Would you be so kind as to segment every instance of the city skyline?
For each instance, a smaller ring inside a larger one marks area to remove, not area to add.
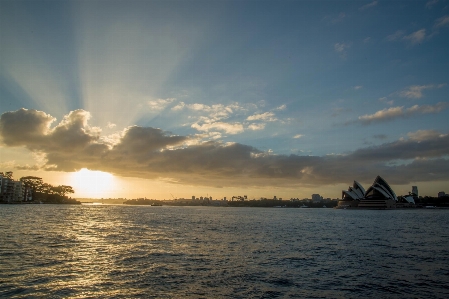
[[[305,198],[316,192],[327,198],[337,198],[355,179],[368,187],[377,175],[384,177],[398,194],[406,194],[418,185],[420,193],[432,196],[447,188],[449,181],[448,89],[449,75],[449,1],[425,1],[172,1],[168,2],[148,1],[63,1],[0,1],[0,171],[13,171],[15,180],[26,175],[38,176],[54,185],[72,185],[75,191],[74,197],[111,198],[159,198],[184,197],[189,194],[208,194],[216,198],[247,194],[252,198],[274,195],[280,198]]]

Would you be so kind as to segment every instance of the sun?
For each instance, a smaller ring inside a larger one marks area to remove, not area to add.
[[[114,176],[110,173],[99,171],[94,171],[84,168],[76,172],[72,173],[71,178],[71,185],[76,193],[77,198],[78,197],[97,198],[108,197],[113,189]]]

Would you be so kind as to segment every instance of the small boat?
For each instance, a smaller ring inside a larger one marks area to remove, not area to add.
[[[158,203],[155,203],[151,204],[151,206],[162,206],[162,204]]]

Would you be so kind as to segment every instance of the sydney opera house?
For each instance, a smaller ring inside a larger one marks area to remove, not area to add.
[[[388,209],[413,205],[414,202],[412,197],[403,199],[403,198],[398,199],[395,193],[386,181],[381,176],[377,176],[373,184],[366,191],[361,184],[354,180],[353,186],[348,188],[348,190],[342,190],[342,199],[339,200],[337,208],[358,208],[381,209]]]

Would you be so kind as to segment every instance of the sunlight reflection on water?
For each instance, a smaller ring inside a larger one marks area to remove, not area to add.
[[[449,296],[449,229],[448,210],[373,211],[347,211],[328,209],[283,209],[184,207],[23,205],[2,205],[0,209],[0,296],[16,298],[38,297],[107,298],[151,297],[156,298],[202,297],[229,298],[305,298],[321,297],[344,298],[377,297],[402,298],[411,296],[424,297],[430,293],[437,299]]]

